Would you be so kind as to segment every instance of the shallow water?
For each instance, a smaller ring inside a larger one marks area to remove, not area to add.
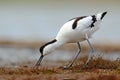
[[[22,48],[10,47],[0,47],[0,66],[3,66],[8,65],[6,66],[13,65],[18,65],[23,63],[24,64],[28,62],[36,62],[40,56],[40,54],[38,50],[39,49],[33,48],[24,48],[20,47]],[[44,59],[44,60],[51,61],[57,61],[55,62],[60,61],[65,61],[73,59],[75,54],[72,54],[76,52],[72,51],[64,51],[58,50],[56,51],[55,51],[51,54],[46,56]],[[115,59],[120,58],[120,53],[102,53],[96,52],[99,53],[98,56],[101,55],[104,59],[117,60]],[[80,57],[86,56],[84,55],[86,55],[88,54],[82,53],[81,52]]]

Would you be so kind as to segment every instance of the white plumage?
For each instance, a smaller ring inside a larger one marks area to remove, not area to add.
[[[67,23],[64,24],[58,33],[56,37],[57,40],[61,40],[62,38],[62,41],[65,40],[65,42],[71,42],[69,43],[79,42],[83,41],[85,38],[85,34],[92,33],[93,32],[96,27],[95,26],[93,30],[93,28],[91,29],[89,26],[92,22],[91,19],[93,18],[89,16],[90,17],[87,17],[83,19],[78,21],[77,26],[75,29],[72,29],[72,24],[74,23],[75,19],[72,20],[67,22]],[[92,30],[92,32],[90,31]],[[90,34],[89,35],[90,37]]]
[[[87,40],[91,49],[91,52],[89,55],[88,59],[86,63],[86,66],[89,61],[91,57],[91,53],[93,53],[94,50],[91,45],[88,39],[92,36],[93,33],[99,29],[99,26],[98,25],[101,21],[107,12],[102,12],[104,13],[100,13],[96,15],[87,16],[77,17],[70,20],[63,25],[57,35],[55,39],[47,43],[40,48],[41,56],[38,61],[36,65],[36,66],[40,65],[41,62],[44,56],[50,53],[60,46],[61,46],[66,43],[77,43],[79,49],[79,53],[78,51],[77,55],[70,65],[67,67],[71,67],[74,62],[74,61],[78,56],[81,50],[80,43],[78,42],[81,42],[85,40]]]

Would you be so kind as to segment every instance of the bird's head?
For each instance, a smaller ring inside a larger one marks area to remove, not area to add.
[[[40,47],[40,52],[43,56],[44,55],[51,53],[53,51],[55,47],[54,46],[55,44],[54,43],[58,41],[55,39],[47,43]]]

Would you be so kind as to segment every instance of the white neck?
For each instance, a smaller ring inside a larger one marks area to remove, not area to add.
[[[46,46],[45,47],[43,51],[43,55],[45,55],[49,54],[56,49],[64,44],[65,42],[57,40],[57,41]]]

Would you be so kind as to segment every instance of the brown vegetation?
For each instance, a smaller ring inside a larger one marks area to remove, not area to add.
[[[86,68],[93,69],[116,69],[120,67],[120,60],[119,59],[114,61],[110,60],[105,59],[107,60],[104,59],[100,56],[96,58],[95,59],[94,55],[88,64],[88,67]],[[81,63],[78,62],[80,62],[84,63],[84,65],[87,59],[87,57],[82,57],[84,58],[80,58],[77,62],[77,65],[81,65],[82,67]],[[76,65],[76,67],[77,67],[77,66]]]
[[[109,75],[99,75],[96,77],[91,77],[85,80],[120,80],[115,74],[111,74]]]
[[[45,65],[48,67],[41,67],[41,66],[38,68],[34,68],[30,66],[23,65],[19,67],[0,67],[0,80],[120,80],[120,57],[118,57],[118,59],[114,61],[109,60],[105,60],[101,57],[96,58],[94,57],[91,59],[88,65],[89,66],[84,67],[84,65],[87,59],[87,57],[83,57],[76,60],[75,63],[72,68],[68,69],[64,69],[61,67],[50,66],[49,64]],[[119,44],[115,44],[113,43],[109,44],[105,43],[106,44],[96,43],[98,44],[94,44],[93,46],[101,51],[106,52],[104,53],[111,52],[119,52],[120,50],[120,46]],[[1,45],[9,45],[13,47],[32,47],[36,48],[40,47],[41,43],[42,44],[44,43],[35,42],[37,43],[31,42],[11,42],[3,41],[5,42],[0,42]],[[68,49],[73,51],[73,50],[77,49],[76,45],[72,44],[68,44],[59,49]],[[85,51],[89,50],[87,45],[83,45],[82,43],[82,50],[83,54]],[[68,65],[68,63],[62,62],[60,62],[61,63],[64,65]],[[53,62],[49,63],[52,64],[53,64]],[[59,64],[59,61],[58,63],[56,64]]]
[[[69,69],[57,68],[59,67],[49,68],[50,67],[46,68],[44,67],[35,68],[28,66],[23,66],[14,68],[12,67],[1,67],[0,70],[0,80],[120,80],[120,60],[113,61],[105,60],[100,57],[95,59],[92,58],[92,59],[88,65],[89,66],[85,68],[85,66],[83,69],[83,64],[85,63],[86,59],[86,57],[82,58],[76,61],[74,66],[72,66],[74,67]]]

